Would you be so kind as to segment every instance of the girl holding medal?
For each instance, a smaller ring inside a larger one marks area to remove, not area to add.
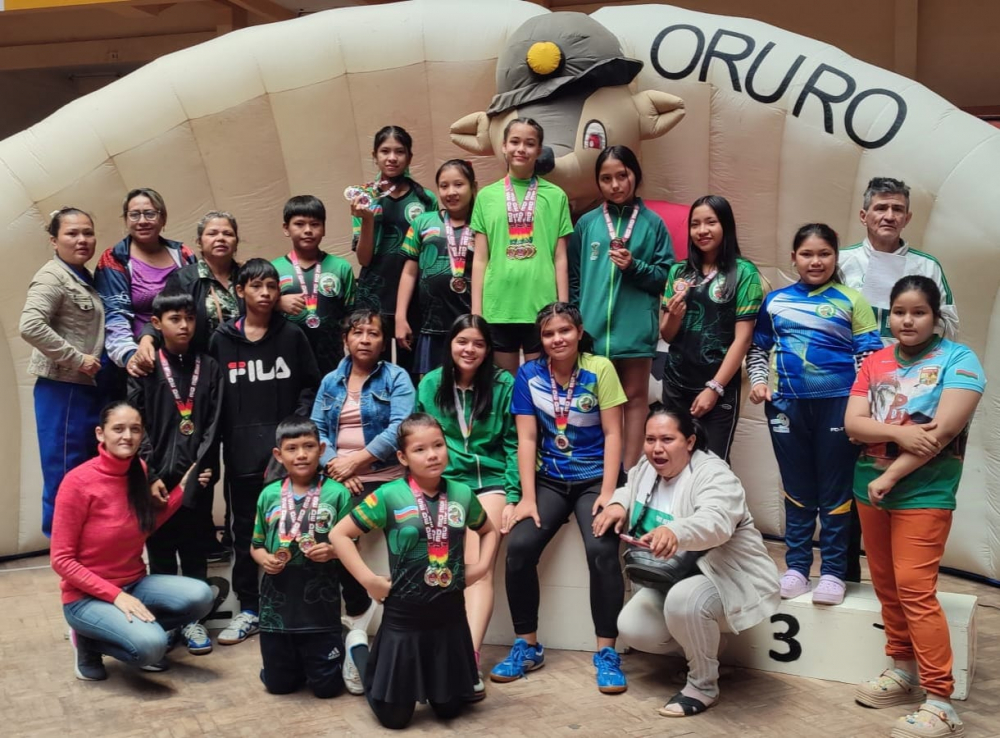
[[[442,366],[424,377],[417,390],[417,410],[433,415],[443,427],[449,455],[445,478],[471,485],[494,525],[499,527],[505,506],[512,508],[520,498],[520,480],[517,455],[517,432],[513,416],[509,412],[513,390],[514,377],[493,364],[493,343],[489,324],[480,316],[464,315],[454,322],[448,337],[449,353]],[[494,607],[493,568],[483,578],[467,589],[466,607],[478,664],[480,650]],[[479,536],[470,536],[467,541],[467,555],[473,560],[478,560]],[[485,697],[485,686],[480,675],[476,693]]]
[[[442,427],[429,415],[417,412],[402,422],[398,436],[398,459],[407,469],[407,477],[384,485],[368,496],[335,527],[330,538],[343,566],[366,587],[373,598],[385,603],[382,624],[374,640],[363,676],[366,697],[380,723],[387,728],[401,729],[410,723],[417,701],[426,700],[440,718],[456,717],[466,702],[473,699],[477,665],[465,610],[464,587],[482,578],[493,563],[499,536],[472,490],[467,485],[443,478],[449,457]],[[362,559],[352,539],[378,528],[384,529],[389,552],[390,577],[377,576]],[[474,563],[465,564],[465,528],[480,532],[480,556]]]
[[[382,196],[376,199],[364,193],[355,196],[351,201],[351,214],[353,218],[353,249],[361,266],[357,287],[357,305],[380,312],[386,337],[382,358],[387,361],[392,360],[392,339],[396,335],[395,320],[398,287],[405,260],[399,248],[413,221],[421,214],[437,210],[437,202],[434,195],[409,177],[408,171],[413,155],[413,137],[404,129],[397,126],[384,126],[375,135],[372,155],[379,172],[380,181],[375,183],[375,188]],[[395,363],[413,374],[414,357],[411,350],[397,342]],[[420,318],[417,300],[412,300],[407,318],[409,324],[416,324]]]
[[[648,407],[649,379],[658,336],[658,304],[669,267],[674,258],[669,235],[661,218],[646,207],[636,193],[642,181],[642,170],[634,153],[626,146],[612,146],[603,150],[596,160],[595,175],[605,203],[579,218],[569,242],[570,301],[581,309],[585,329],[595,340],[595,353],[613,361],[628,399],[624,412],[624,468],[631,468],[641,458],[643,442],[643,423]]]
[[[566,194],[558,187],[534,175],[535,164],[542,150],[544,130],[531,118],[514,118],[504,128],[503,150],[509,170],[504,179],[487,186],[477,195],[471,223],[475,235],[475,258],[472,269],[471,298],[472,313],[483,316],[491,324],[496,342],[496,363],[512,374],[517,373],[522,349],[527,361],[537,358],[542,350],[534,320],[539,308],[556,300],[569,300],[567,238],[573,231]]]
[[[708,449],[728,462],[741,401],[741,366],[750,346],[755,320],[763,298],[760,274],[754,264],[741,256],[733,210],[725,197],[708,195],[695,200],[689,214],[689,244],[687,260],[673,265],[669,271],[663,296],[659,335],[670,344],[663,373],[663,404],[688,409],[706,431]]]
[[[476,189],[475,175],[470,162],[454,159],[441,164],[436,176],[441,211],[426,212],[414,220],[401,246],[401,252],[406,259],[399,285],[396,307],[396,341],[408,349],[413,348],[412,330],[407,317],[416,286],[419,285],[421,321],[415,349],[416,357],[415,374],[422,376],[441,365],[444,356],[445,334],[457,317],[470,313],[471,303],[468,278],[473,255],[471,245],[472,231],[468,224]]]
[[[582,351],[585,336],[579,311],[570,304],[556,302],[540,310],[537,321],[546,357],[526,363],[517,374],[510,411],[516,418],[522,497],[517,506],[504,508],[501,531],[508,533],[506,587],[516,639],[508,657],[493,669],[490,676],[496,682],[511,682],[544,665],[544,648],[537,638],[539,595],[537,565],[544,549],[573,512],[583,538],[590,574],[591,608],[599,651],[594,657],[599,690],[608,693],[624,692],[627,684],[614,646],[618,634],[617,619],[624,600],[624,585],[619,559],[619,540],[613,532],[596,535],[593,523],[600,510],[609,503],[621,477],[622,419],[626,397],[610,360]]]

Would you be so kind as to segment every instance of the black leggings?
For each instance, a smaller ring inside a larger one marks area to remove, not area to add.
[[[379,700],[368,697],[369,705],[379,721],[387,729],[402,729],[408,726],[415,710],[415,703],[392,703]],[[429,702],[437,717],[444,720],[455,718],[461,711],[465,704],[462,699],[456,699],[445,703]]]
[[[619,539],[612,529],[598,539],[593,535],[592,526],[593,521],[592,508],[600,492],[602,478],[572,483],[558,481],[539,475],[536,479],[536,502],[542,525],[539,529],[531,518],[520,521],[509,534],[506,563],[506,588],[515,634],[535,633],[538,627],[539,589],[537,567],[541,554],[562,525],[568,522],[570,513],[575,513],[585,547],[590,575],[590,604],[596,635],[601,638],[618,638],[617,619],[624,601],[624,582],[619,561]]]
[[[724,395],[718,399],[713,409],[699,419],[707,437],[708,450],[713,452],[728,463],[739,414],[741,400],[742,372],[737,372],[724,389]],[[665,377],[662,384],[662,402],[668,407],[676,407],[686,412],[702,390],[692,391],[682,389],[671,384]]]

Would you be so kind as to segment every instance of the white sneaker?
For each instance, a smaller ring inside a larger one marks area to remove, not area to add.
[[[372,600],[368,609],[362,614],[358,616],[343,615],[342,623],[348,632],[355,630],[361,630],[370,635],[371,634],[369,630],[372,623],[378,610],[379,604]]]
[[[259,632],[259,620],[258,616],[255,612],[248,610],[244,610],[234,617],[226,627],[220,633],[217,639],[219,644],[226,645],[231,645],[243,642],[249,637]]]
[[[352,695],[364,695],[364,689],[361,676],[353,658],[352,649],[360,645],[368,646],[368,637],[366,631],[359,629],[355,629],[348,632],[344,642],[345,653],[342,671],[345,686]]]
[[[189,653],[196,655],[200,655],[210,653],[213,648],[211,639],[204,625],[198,622],[192,622],[185,626],[181,630],[181,636],[186,640]]]

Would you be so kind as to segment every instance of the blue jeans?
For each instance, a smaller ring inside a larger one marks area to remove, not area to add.
[[[198,620],[208,615],[214,603],[214,596],[208,585],[202,581],[180,576],[150,575],[122,588],[128,593],[139,599],[157,619],[150,624],[133,617],[131,623],[114,604],[89,596],[64,605],[64,615],[71,628],[77,633],[79,644],[82,648],[106,654],[126,663],[139,666],[155,663],[164,657],[167,647],[167,631]]]

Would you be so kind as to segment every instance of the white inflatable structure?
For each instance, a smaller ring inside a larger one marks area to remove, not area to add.
[[[449,140],[450,124],[487,107],[494,93],[496,57],[513,31],[526,19],[549,11],[519,0],[415,0],[399,4],[335,10],[291,21],[246,29],[165,57],[65,107],[49,118],[0,144],[0,223],[5,223],[0,278],[0,391],[5,418],[0,460],[7,481],[0,489],[0,501],[9,514],[0,519],[0,556],[46,548],[40,529],[40,472],[27,364],[30,350],[18,337],[17,324],[26,286],[35,270],[51,255],[42,228],[48,212],[67,203],[90,210],[96,217],[102,250],[121,237],[120,201],[129,187],[152,186],[164,194],[171,212],[165,235],[191,240],[196,219],[212,207],[230,210],[239,218],[243,240],[239,256],[275,256],[287,248],[280,229],[281,205],[291,194],[315,193],[329,205],[327,248],[346,253],[350,232],[343,187],[372,178],[371,137],[382,124],[403,125],[416,139],[414,178],[429,185],[438,162],[464,153]],[[992,209],[1000,200],[1000,132],[967,115],[913,81],[857,61],[834,48],[761,23],[654,5],[605,8],[592,16],[620,39],[625,55],[645,62],[632,88],[668,92],[685,100],[686,116],[668,135],[642,142],[646,197],[684,203],[711,191],[728,197],[735,207],[743,248],[776,287],[788,283],[790,236],[803,221],[827,221],[851,244],[865,235],[857,217],[865,184],[874,174],[902,178],[911,186],[914,217],[904,236],[940,259],[956,294],[962,338],[992,370],[1000,344],[997,292],[1000,279],[1000,221]],[[976,415],[945,565],[1000,579],[1000,443],[995,382]],[[744,481],[761,530],[780,535],[782,524],[777,470],[760,411],[747,405],[734,448],[734,467]],[[500,176],[498,161],[481,157],[473,160],[482,183]]]

